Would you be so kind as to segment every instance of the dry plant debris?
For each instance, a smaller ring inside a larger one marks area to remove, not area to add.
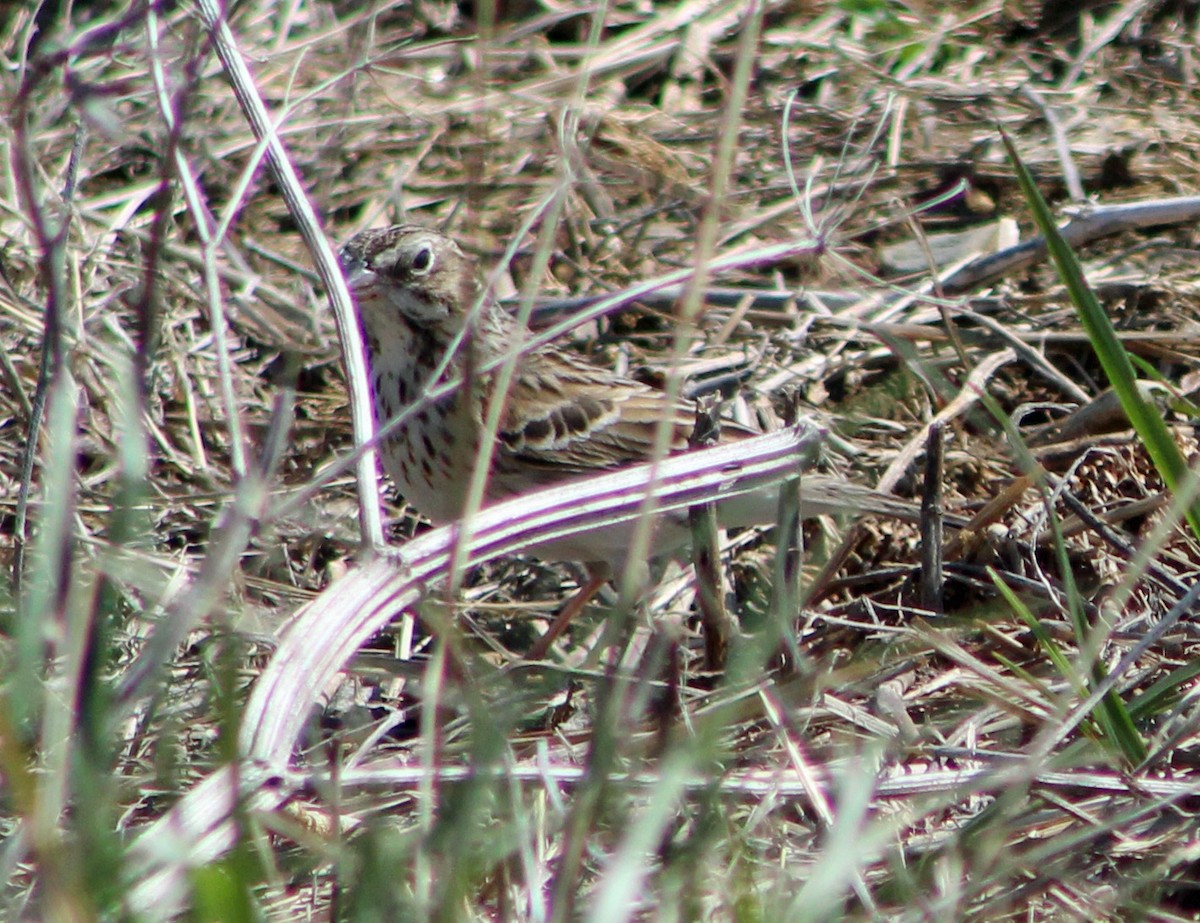
[[[0,192],[0,557],[5,574],[0,652],[0,818],[4,917],[163,916],[218,893],[213,875],[242,885],[270,918],[451,915],[472,919],[784,918],[795,919],[1190,919],[1196,914],[1196,583],[1200,552],[1124,419],[1084,411],[1105,401],[1105,383],[1052,267],[1037,261],[958,287],[887,274],[889,247],[1006,219],[1033,233],[996,128],[1009,132],[1052,203],[1062,209],[1195,197],[1200,181],[1200,93],[1194,68],[1196,9],[1189,3],[924,5],[886,2],[615,4],[230,3],[228,23],[331,238],[403,218],[447,228],[513,293],[562,300],[608,292],[736,251],[807,241],[805,255],[724,273],[692,326],[679,324],[685,297],[650,299],[576,329],[565,339],[594,360],[655,381],[682,372],[693,390],[725,392],[745,419],[776,420],[789,393],[833,432],[825,468],[920,501],[926,433],[944,424],[943,505],[958,521],[943,545],[941,612],[922,608],[919,576],[929,557],[912,526],[875,520],[804,525],[802,603],[780,604],[777,538],[770,530],[728,536],[720,567],[742,632],[721,674],[704,669],[694,577],[674,568],[630,618],[609,598],[540,664],[521,657],[578,576],[570,569],[507,556],[469,570],[456,597],[427,593],[412,641],[382,632],[320,690],[305,748],[269,774],[235,762],[238,716],[289,618],[361,580],[351,435],[336,333],[309,256],[195,12],[189,5],[62,3],[0,9],[6,169]],[[1188,397],[1198,385],[1196,221],[1122,227],[1078,252],[1144,376],[1165,382],[1164,410],[1187,457],[1196,453]],[[146,868],[185,870],[194,842],[171,851],[146,833],[253,788],[235,829],[241,848],[154,892]],[[1142,749],[1134,759],[1099,708],[1106,694],[1123,702]],[[158,670],[145,640],[175,618],[188,629]],[[389,538],[399,544],[424,528],[391,496]],[[253,844],[274,867],[250,869]],[[562,316],[541,304],[537,324]]]

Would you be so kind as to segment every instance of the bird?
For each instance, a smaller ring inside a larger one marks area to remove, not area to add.
[[[423,225],[401,224],[358,232],[338,253],[355,304],[363,338],[377,425],[381,427],[405,411],[410,414],[377,444],[382,466],[402,496],[435,525],[460,519],[479,453],[491,451],[484,501],[491,504],[544,487],[645,462],[653,457],[660,427],[666,427],[668,453],[687,451],[696,420],[695,404],[595,364],[551,342],[522,353],[504,395],[493,443],[485,446],[486,416],[499,382],[498,365],[523,335],[517,321],[485,290],[474,262],[451,237]],[[916,522],[921,514],[918,504],[832,476],[806,475],[801,482],[801,516],[874,514]],[[624,566],[633,526],[627,522],[530,549],[540,559],[582,561],[596,583]],[[653,546],[658,553],[672,554],[688,541],[685,512],[658,516]],[[723,526],[774,523],[777,503],[774,496],[729,520],[720,506],[717,517]],[[721,441],[749,438],[756,431],[733,423],[720,426]],[[423,398],[433,387],[454,382],[459,386],[432,402]]]

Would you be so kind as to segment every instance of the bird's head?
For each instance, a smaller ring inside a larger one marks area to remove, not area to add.
[[[460,331],[478,295],[479,287],[471,262],[453,240],[437,231],[414,225],[394,225],[386,228],[367,230],[356,235],[342,247],[339,256],[351,292],[356,300],[364,326],[369,329],[377,322],[404,320],[424,329],[436,328],[444,333],[453,334]]]

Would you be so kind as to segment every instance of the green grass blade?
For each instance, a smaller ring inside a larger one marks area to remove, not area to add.
[[[1056,226],[1054,217],[1007,134],[1001,131],[1003,141],[1036,224],[1047,242],[1048,250],[1076,308],[1082,325],[1125,412],[1168,488],[1175,492],[1188,475],[1188,466],[1158,410],[1144,398],[1138,387],[1133,364],[1117,336],[1109,319],[1087,282],[1079,262]],[[1200,503],[1192,503],[1184,515],[1192,531],[1200,540]]]
[[[1118,749],[1132,765],[1139,765],[1146,757],[1147,749],[1123,701],[1115,692],[1110,692],[1101,700],[1094,716],[1107,741]],[[1080,687],[1078,671],[1073,668],[1059,646],[1042,627],[1034,615],[1012,589],[1008,587],[997,572],[989,569],[993,584],[1019,617],[1030,627],[1040,644],[1062,676],[1070,683],[1080,697],[1086,697],[1086,691]],[[1092,680],[1097,684],[1105,678],[1101,666],[1097,664],[1092,669]]]

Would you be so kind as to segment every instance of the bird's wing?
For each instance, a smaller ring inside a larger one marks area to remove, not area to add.
[[[571,471],[579,473],[615,468],[647,460],[653,452],[659,426],[665,418],[670,429],[667,448],[670,453],[686,447],[694,422],[694,411],[688,403],[673,400],[653,388],[593,366],[566,352],[546,350],[524,357],[507,396],[506,411],[499,434],[496,463],[499,470],[514,466],[537,469],[544,466],[561,474]]]

